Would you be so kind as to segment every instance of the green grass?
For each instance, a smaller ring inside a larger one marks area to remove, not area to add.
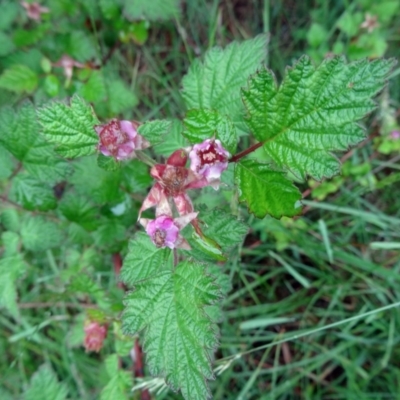
[[[349,155],[349,165],[370,164],[370,171],[362,176],[346,176],[337,191],[320,201],[307,197],[305,214],[293,220],[255,219],[240,208],[240,216],[250,224],[251,230],[243,245],[223,268],[232,280],[233,289],[224,303],[225,319],[221,325],[220,347],[216,354],[216,379],[212,384],[214,399],[399,399],[400,361],[400,251],[400,190],[398,181],[378,185],[399,171],[398,154],[383,155],[377,152],[374,141],[370,140]],[[352,41],[334,27],[345,11],[358,8],[355,1],[315,1],[298,2],[193,0],[185,2],[182,19],[152,26],[148,42],[143,46],[123,45],[111,58],[108,68],[123,77],[127,85],[136,92],[140,104],[126,116],[139,120],[183,116],[183,110],[179,84],[192,59],[212,46],[252,37],[264,31],[271,33],[267,65],[281,78],[286,65],[310,49],[306,36],[312,19],[322,24],[328,33],[327,46],[329,50],[338,36],[345,40],[345,53]],[[42,363],[50,362],[59,377],[70,389],[70,398],[97,399],[107,380],[105,369],[99,366],[114,346],[110,339],[100,356],[87,354],[73,342],[79,340],[73,326],[83,311],[79,298],[67,294],[62,276],[73,254],[65,254],[65,247],[38,258],[31,254],[29,271],[19,287],[19,316],[15,319],[6,313],[0,313],[0,399],[18,399],[29,384],[30,377]],[[94,271],[95,281],[118,298],[110,254],[98,254],[102,259],[102,269]],[[398,13],[385,30],[388,47],[385,55],[398,57],[400,18]],[[397,76],[389,84],[390,102],[397,111],[400,105],[400,84]],[[379,127],[381,121],[375,113],[369,120],[370,132]],[[178,399],[178,395],[164,390],[159,399]],[[131,360],[127,358],[122,366],[131,369]],[[322,46],[312,54],[325,55]],[[140,399],[140,392],[135,392],[131,398]]]

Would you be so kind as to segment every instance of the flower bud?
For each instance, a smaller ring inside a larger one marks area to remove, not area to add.
[[[149,143],[142,136],[137,133],[137,124],[130,121],[121,120],[121,121],[114,119],[107,124],[94,126],[95,130],[99,136],[99,143],[98,148],[103,155],[113,157],[118,161],[135,157],[134,150],[138,150],[143,149],[149,146]]]
[[[102,325],[95,321],[91,321],[86,323],[84,329],[85,335],[84,342],[84,346],[87,352],[93,351],[98,353],[101,349],[104,341],[107,335],[107,325]]]
[[[199,144],[195,144],[189,154],[191,162],[190,166],[191,170],[203,177],[210,183],[219,180],[222,173],[228,166],[228,160],[230,156],[229,152],[223,148],[221,142],[217,139],[208,139]]]

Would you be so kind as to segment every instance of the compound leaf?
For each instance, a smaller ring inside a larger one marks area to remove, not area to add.
[[[243,160],[236,165],[235,172],[235,177],[239,192],[239,199],[246,202],[250,211],[258,218],[262,218],[269,214],[276,218],[287,216],[291,217],[297,215],[300,211],[300,204],[301,194],[291,181],[286,177],[284,172],[276,171],[266,164],[259,163],[253,160]]]
[[[134,334],[140,331],[144,331],[144,348],[147,355],[150,372],[154,375],[163,375],[168,385],[174,390],[180,390],[186,399],[202,399],[209,398],[210,394],[206,380],[214,378],[210,362],[214,348],[217,344],[217,326],[211,322],[204,309],[217,302],[221,296],[219,289],[211,276],[207,274],[205,266],[192,261],[184,261],[177,265],[174,270],[165,270],[147,279],[135,284],[135,290],[125,297],[125,309],[123,317],[123,330],[128,334]]]
[[[279,87],[271,73],[265,69],[261,69],[250,79],[248,89],[243,90],[243,99],[248,111],[247,123],[255,137],[264,144],[264,148],[268,155],[278,166],[289,170],[300,179],[305,179],[308,174],[319,180],[325,177],[330,177],[339,172],[340,163],[330,152],[344,149],[364,139],[364,131],[356,122],[374,109],[375,105],[371,98],[383,88],[387,76],[394,64],[393,60],[378,59],[373,61],[363,60],[347,64],[341,56],[324,60],[318,68],[313,65],[308,57],[303,57],[291,68],[287,69],[283,82]]]
[[[188,109],[211,109],[219,112],[224,115],[229,115],[233,123],[241,129],[245,129],[243,121],[243,106],[240,95],[240,88],[246,85],[249,75],[257,71],[266,54],[267,35],[262,35],[253,39],[245,41],[241,43],[233,42],[224,49],[217,47],[211,49],[206,53],[204,63],[196,59],[191,66],[186,76],[182,79],[183,89],[182,94]]]
[[[58,153],[67,158],[73,158],[96,153],[96,145],[98,142],[98,137],[94,129],[94,125],[98,124],[99,122],[91,107],[87,104],[78,96],[74,96],[71,100],[70,105],[59,102],[53,102],[37,111],[45,135],[48,140],[57,145],[56,149]]]

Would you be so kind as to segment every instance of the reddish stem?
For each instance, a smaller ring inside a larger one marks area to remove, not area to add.
[[[251,146],[245,150],[233,156],[229,161],[230,162],[235,162],[239,161],[239,160],[252,152],[253,152],[262,146],[263,146],[264,143],[263,142],[259,142]]]
[[[117,280],[118,279],[119,279],[120,272],[122,267],[122,258],[120,254],[121,253],[115,253],[112,255],[114,267],[114,272]],[[120,281],[118,281],[117,286],[122,289],[124,290],[126,289],[124,284]]]

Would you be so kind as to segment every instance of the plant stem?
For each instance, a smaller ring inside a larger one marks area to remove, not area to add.
[[[135,154],[136,152],[137,159],[150,166],[151,167],[155,165],[157,163],[152,159],[148,156],[148,155],[141,151],[136,151]]]
[[[264,143],[263,142],[259,142],[251,146],[245,150],[233,156],[229,161],[230,162],[236,162],[240,160],[242,158],[261,147]]]

